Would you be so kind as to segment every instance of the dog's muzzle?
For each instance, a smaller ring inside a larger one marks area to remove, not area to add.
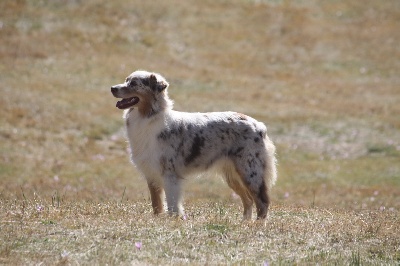
[[[123,99],[119,101],[116,103],[116,107],[120,109],[126,109],[131,107],[135,105],[139,102],[139,98],[137,97],[133,97],[125,98],[121,97],[119,94],[122,87],[123,89],[123,85],[119,84],[121,85],[116,85],[111,87],[111,91],[114,97],[118,98],[123,98]]]

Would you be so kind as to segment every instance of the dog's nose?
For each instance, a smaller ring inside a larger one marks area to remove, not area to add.
[[[113,94],[117,92],[118,88],[117,86],[112,86],[111,89],[111,91]]]

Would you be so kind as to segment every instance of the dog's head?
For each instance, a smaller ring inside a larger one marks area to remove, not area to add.
[[[111,91],[114,97],[123,99],[117,102],[116,107],[120,109],[125,109],[137,107],[141,113],[145,115],[151,112],[155,112],[154,108],[162,107],[164,101],[168,100],[166,90],[169,85],[167,81],[159,74],[145,71],[135,71],[126,78],[125,82],[111,87]]]

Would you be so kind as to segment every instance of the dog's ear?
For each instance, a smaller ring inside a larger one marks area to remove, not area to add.
[[[169,84],[164,79],[158,80],[156,76],[157,75],[151,74],[149,78],[149,85],[152,90],[158,92],[160,92],[167,88]]]

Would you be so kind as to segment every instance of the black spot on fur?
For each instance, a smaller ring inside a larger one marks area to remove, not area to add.
[[[147,78],[145,78],[141,80],[142,84],[146,86],[149,86],[150,82],[149,84],[149,79]]]
[[[239,147],[235,152],[235,154],[239,154],[244,148],[245,147]]]
[[[137,86],[137,82],[135,80],[131,80],[129,84],[130,88],[131,87]]]
[[[198,135],[197,134],[193,140],[193,143],[191,148],[189,156],[185,158],[185,163],[186,165],[189,164],[198,157],[201,153],[202,146],[203,147],[204,147],[205,139],[204,137],[201,137]]]
[[[254,141],[257,143],[258,143],[260,139],[257,137],[253,139],[255,140]]]
[[[183,125],[180,125],[177,130],[178,130],[178,131],[181,136],[184,130]]]
[[[152,108],[147,115],[147,117],[151,117],[157,114],[159,112],[157,111]]]
[[[159,140],[160,139],[164,140],[164,141],[168,139],[170,135],[167,131],[162,131],[162,132],[157,136]]]
[[[166,168],[170,171],[176,172],[175,171],[175,169],[174,160],[170,158],[168,161],[168,168]]]
[[[176,136],[178,133],[178,131],[174,128],[173,127],[170,131],[170,133],[172,136]]]
[[[263,180],[259,188],[258,194],[258,198],[263,202],[269,204],[269,199],[267,193],[267,188],[264,181]]]
[[[238,147],[238,148],[234,150],[235,149],[231,149],[228,153],[229,156],[233,156],[240,157],[240,155],[241,151],[245,148],[243,147]]]
[[[143,85],[148,86],[150,86],[150,79],[148,78],[143,78],[145,79],[141,79]]]

